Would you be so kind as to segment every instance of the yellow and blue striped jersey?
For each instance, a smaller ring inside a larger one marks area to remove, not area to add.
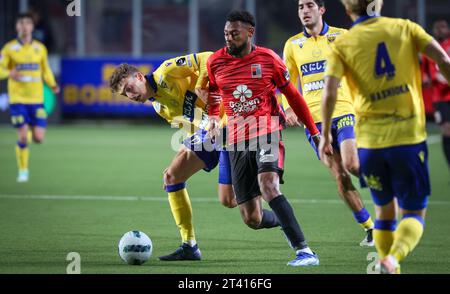
[[[326,58],[330,50],[330,45],[347,30],[329,26],[324,21],[322,32],[315,38],[308,34],[306,30],[290,38],[286,43],[284,49],[284,60],[290,74],[292,83],[300,86],[301,91],[307,103],[315,122],[321,122],[321,101],[324,85],[324,79],[326,64]],[[345,79],[343,79],[338,91],[338,96],[335,110],[332,117],[339,117],[348,114],[354,114],[353,103],[349,89]],[[287,101],[283,95],[283,106],[287,108]]]
[[[426,140],[425,115],[422,95],[421,76],[419,62],[419,53],[434,39],[418,25],[407,20],[383,17],[370,17],[366,16],[358,19],[350,30],[334,42],[328,60],[326,75],[341,78],[346,76],[353,96],[356,115],[356,124],[355,128],[358,147],[363,148],[384,148],[394,146],[416,144]]]
[[[195,93],[195,88],[206,88],[208,82],[206,64],[208,58],[213,52],[201,52],[203,53],[194,54],[178,57],[164,61],[153,73],[148,75],[147,79],[151,87],[155,90],[156,94],[151,100],[155,110],[158,114],[174,127],[183,129],[189,134],[193,134],[199,129],[206,129],[208,122],[208,118],[206,110],[206,102],[199,98]]]
[[[8,78],[8,92],[10,100],[10,104],[43,104],[43,80],[50,87],[56,86],[55,78],[48,64],[47,51],[46,47],[40,42],[35,40],[28,44],[23,44],[18,38],[7,43],[2,49],[0,55],[0,79]],[[21,77],[19,81],[13,79],[9,77],[9,73],[12,69],[16,69],[20,73]]]

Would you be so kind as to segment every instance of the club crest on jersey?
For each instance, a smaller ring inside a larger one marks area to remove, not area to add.
[[[251,67],[252,78],[262,78],[262,72],[261,65],[259,64],[252,64]]]
[[[338,35],[340,35],[340,33],[331,33],[333,34],[328,34],[327,37],[328,43],[331,43],[335,41]]]

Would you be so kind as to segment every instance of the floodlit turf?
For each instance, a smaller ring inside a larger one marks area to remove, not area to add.
[[[279,229],[252,231],[241,222],[238,209],[223,208],[216,199],[217,172],[196,174],[187,184],[193,204],[196,235],[205,260],[198,262],[160,262],[156,257],[173,251],[180,243],[178,231],[173,221],[162,185],[162,172],[174,155],[169,145],[173,131],[166,126],[115,125],[63,126],[50,126],[45,145],[31,145],[30,183],[17,185],[14,146],[16,138],[15,131],[6,125],[0,127],[0,273],[65,273],[68,263],[65,258],[69,252],[78,252],[81,256],[81,273],[88,273],[333,273],[365,273],[368,265],[367,256],[373,249],[360,248],[358,244],[364,236],[349,210],[339,200],[333,183],[326,170],[317,160],[300,129],[285,131],[287,153],[284,192],[293,202],[294,208],[312,248],[319,254],[321,265],[313,268],[289,268],[285,263],[294,257]],[[450,177],[439,143],[430,144],[430,166],[433,191],[424,238],[416,250],[403,264],[403,273],[450,273],[450,225],[448,214],[450,207]],[[130,230],[142,230],[150,236],[155,247],[151,260],[142,266],[128,266],[121,261],[117,253],[117,244],[122,234]],[[368,190],[362,194],[368,204],[369,212],[373,211]]]

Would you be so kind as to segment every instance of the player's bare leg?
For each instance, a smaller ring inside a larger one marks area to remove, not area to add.
[[[359,193],[353,184],[351,178],[351,176],[344,166],[343,158],[345,153],[345,157],[347,160],[347,164],[349,168],[353,169],[353,172],[359,172],[359,161],[353,156],[357,155],[353,150],[352,143],[346,141],[354,141],[352,140],[346,140],[341,144],[342,152],[342,158],[340,153],[335,151],[332,156],[328,166],[337,184],[338,193],[341,198],[352,211],[357,222],[365,229],[366,233],[364,240],[360,242],[360,246],[374,246],[372,234],[373,232],[373,223],[370,215],[365,208],[363,202]]]
[[[218,196],[220,203],[224,206],[228,208],[235,208],[237,205],[236,199],[233,188],[231,184],[220,184],[219,182],[218,189]]]
[[[17,182],[22,183],[27,182],[29,178],[28,163],[29,157],[28,138],[28,130],[29,128],[27,124],[26,124],[21,127],[17,129],[18,141],[16,147],[16,156],[18,168],[18,173]]]
[[[344,168],[355,177],[359,177],[359,160],[357,150],[356,140],[354,139],[347,139],[342,142],[340,146],[340,151]]]
[[[46,129],[41,127],[40,127],[37,126],[32,128],[33,138],[33,142],[38,144],[43,143],[45,137]]]
[[[172,213],[176,223],[179,228],[182,239],[182,245],[174,252],[168,255],[159,257],[160,260],[168,261],[189,260],[201,260],[201,253],[196,243],[192,217],[192,208],[186,188],[185,183],[191,176],[205,167],[205,164],[195,153],[184,146],[182,148],[177,154],[168,168],[164,172],[164,186],[169,196],[169,202]]]

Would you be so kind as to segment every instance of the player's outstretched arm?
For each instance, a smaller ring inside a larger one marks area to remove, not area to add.
[[[280,89],[281,93],[287,98],[288,102],[292,109],[300,120],[306,127],[313,137],[321,134],[320,133],[315,124],[309,109],[306,102],[303,97],[291,82],[289,82],[288,85]]]
[[[450,85],[450,58],[449,56],[436,40],[434,40],[428,44],[425,48],[424,50],[424,54],[432,59],[439,67],[440,71]]]

